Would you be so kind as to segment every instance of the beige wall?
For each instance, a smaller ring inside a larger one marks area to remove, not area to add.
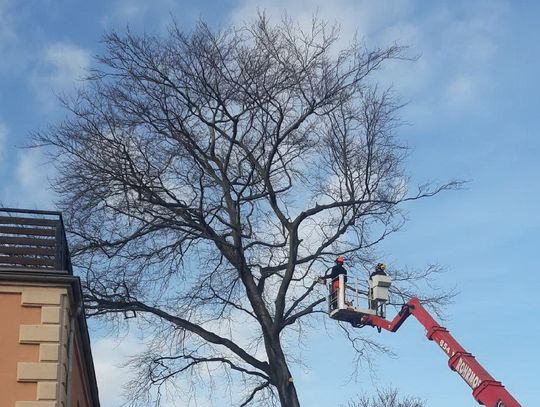
[[[81,407],[92,407],[99,402],[92,403],[89,390],[89,381],[86,369],[86,355],[81,351],[80,340],[80,328],[75,321],[74,332],[71,384],[71,395],[72,403],[67,403],[69,365],[68,361],[70,322],[70,286],[62,287],[44,284],[10,284],[2,282],[0,289],[0,407],[77,407],[77,400]]]
[[[17,381],[17,370],[18,362],[38,362],[39,352],[39,347],[28,344],[21,344],[19,341],[19,326],[22,324],[39,324],[41,319],[41,310],[37,308],[21,306],[21,293],[0,293],[0,390],[0,406],[10,407],[15,405],[16,400],[30,400],[35,399],[37,390],[37,383],[25,382],[21,382]]]
[[[91,398],[89,394],[88,379],[84,365],[83,353],[81,351],[79,335],[76,334],[74,344],[74,354],[72,372],[72,380],[71,384],[72,388],[71,401],[71,406],[76,407],[92,407]]]

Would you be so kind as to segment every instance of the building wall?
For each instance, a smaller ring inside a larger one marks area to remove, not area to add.
[[[4,282],[0,284],[0,363],[0,407],[77,407],[76,401],[80,400],[80,407],[94,407],[88,395],[88,378],[84,367],[85,357],[79,346],[77,326],[73,326],[74,341],[69,341],[70,323],[74,319],[70,318],[70,293],[69,286],[61,287],[44,284],[10,284]],[[68,404],[69,346],[73,346],[71,376],[71,399],[75,400],[75,404]]]
[[[76,407],[92,407],[92,404],[88,386],[88,376],[87,376],[83,358],[85,354],[81,351],[80,336],[76,333],[74,340],[74,353],[72,369],[72,380],[71,384],[72,388],[71,399],[71,406]]]
[[[28,400],[35,399],[37,390],[37,383],[33,382],[21,382],[17,381],[17,366],[18,362],[24,362],[29,363],[38,362],[39,354],[39,347],[32,345],[19,343],[19,328],[21,324],[26,324],[30,325],[39,324],[41,319],[41,310],[37,308],[21,307],[21,293],[0,292],[0,390],[0,406],[14,406],[17,400]]]

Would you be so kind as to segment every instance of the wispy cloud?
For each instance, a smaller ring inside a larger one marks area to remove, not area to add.
[[[25,150],[19,154],[16,170],[16,174],[19,185],[23,188],[30,189],[40,184],[43,180],[43,171],[39,171],[39,152],[36,150]]]
[[[14,38],[15,37],[15,33],[13,25],[13,15],[12,11],[13,5],[13,0],[0,0],[0,50],[2,49],[6,42]]]
[[[92,351],[100,397],[101,407],[114,407],[124,405],[128,400],[129,393],[126,393],[126,386],[135,373],[131,366],[126,366],[126,362],[131,358],[144,351],[146,346],[142,340],[138,339],[138,335],[131,331],[122,337],[111,336],[98,338],[92,341]],[[183,399],[177,394],[169,394],[166,390],[160,399],[160,407],[190,406],[205,407],[211,405],[203,398],[199,399],[193,404],[190,397]],[[196,389],[201,392],[206,392],[207,388]]]
[[[0,197],[3,204],[14,207],[47,209],[53,209],[53,193],[49,187],[49,180],[51,167],[46,165],[45,158],[40,152],[42,151],[25,149],[20,151],[15,155],[14,164],[15,168],[11,178],[5,177],[6,182],[1,183]]]
[[[21,3],[14,0],[0,0],[0,72],[4,75],[16,77],[25,73],[30,61],[29,52],[34,44],[24,43],[20,34],[21,28],[20,26],[21,14],[19,10]]]
[[[56,96],[59,94],[64,94],[73,92],[87,73],[91,60],[90,53],[85,49],[70,43],[60,42],[49,45],[43,52],[31,77],[30,82],[33,89],[38,100],[46,110],[54,107],[56,103]]]
[[[113,12],[117,17],[124,19],[130,20],[142,18],[146,14],[150,12],[154,3],[154,2],[151,3],[146,1],[140,0],[135,0],[131,1],[127,0],[117,0],[114,5]]]
[[[378,77],[383,84],[394,85],[400,95],[412,104],[412,112],[425,118],[435,109],[447,110],[456,113],[468,112],[473,107],[478,111],[481,107],[480,101],[490,88],[490,67],[498,51],[498,41],[504,29],[504,17],[507,7],[503,1],[457,3],[452,6],[423,7],[419,1],[408,0],[404,1],[393,0],[380,2],[346,0],[330,2],[319,0],[312,1],[302,0],[279,1],[267,0],[255,2],[243,0],[230,11],[229,19],[235,23],[249,21],[259,11],[263,11],[272,18],[277,19],[286,14],[304,26],[309,25],[314,14],[340,27],[343,39],[339,46],[345,45],[354,36],[365,41],[368,47],[387,46],[395,43],[409,47],[408,53],[410,57],[420,56],[419,61],[412,63],[397,61],[388,64]]]
[[[184,13],[192,11],[192,7],[185,7],[185,4],[172,0],[156,0],[152,1],[140,0],[114,0],[111,4],[111,11],[106,16],[102,17],[101,22],[104,26],[111,26],[116,28],[127,25],[134,26],[152,27],[151,30],[154,33],[164,33],[170,21],[171,14],[176,14],[180,16]]]
[[[130,378],[130,369],[121,367],[128,358],[143,350],[143,344],[137,340],[134,336],[129,335],[122,340],[110,337],[100,338],[92,342],[92,350],[100,396],[104,407],[121,405],[123,401],[123,387]]]

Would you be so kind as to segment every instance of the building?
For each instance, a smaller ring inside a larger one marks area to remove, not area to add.
[[[0,407],[99,407],[98,392],[83,304],[80,280],[73,273],[61,214],[57,212],[0,209]]]

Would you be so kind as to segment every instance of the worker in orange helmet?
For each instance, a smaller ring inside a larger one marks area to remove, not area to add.
[[[336,294],[339,288],[339,275],[344,275],[344,282],[348,281],[347,280],[347,270],[343,266],[344,260],[343,256],[338,256],[335,261],[336,264],[332,267],[330,274],[326,274],[319,279],[323,282],[328,279],[331,279],[331,296],[336,298]]]

